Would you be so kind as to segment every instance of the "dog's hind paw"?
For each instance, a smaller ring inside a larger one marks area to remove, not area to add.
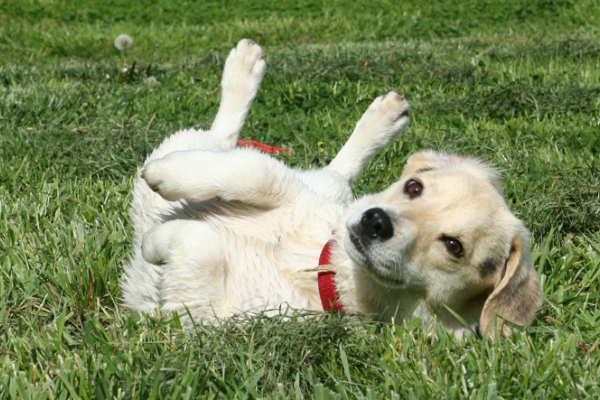
[[[266,70],[266,64],[262,48],[255,42],[249,39],[242,39],[231,51],[226,61],[222,81],[224,95],[238,96],[243,99],[248,99],[252,100],[255,96]]]
[[[168,245],[170,242],[169,238],[165,236],[164,228],[160,226],[150,230],[143,235],[142,244],[141,246],[142,256],[147,262],[157,265],[161,265],[168,261],[169,253],[169,249]]]

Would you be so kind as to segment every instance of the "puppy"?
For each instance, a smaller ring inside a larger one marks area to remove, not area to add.
[[[130,212],[134,227],[134,253],[122,286],[124,306],[137,311],[179,313],[186,324],[207,323],[239,313],[282,309],[336,310],[369,314],[374,317],[399,322],[419,316],[426,322],[431,316],[458,335],[478,325],[483,335],[510,334],[506,321],[526,325],[541,304],[540,282],[531,262],[528,231],[506,206],[495,171],[476,160],[427,151],[411,155],[399,180],[384,191],[355,200],[350,188],[368,162],[409,124],[409,103],[395,91],[376,99],[363,115],[346,144],[327,168],[305,171],[287,168],[281,161],[249,148],[234,148],[266,68],[260,45],[244,39],[230,53],[224,67],[221,104],[210,131],[184,130],[172,134],[150,155],[136,176]]]

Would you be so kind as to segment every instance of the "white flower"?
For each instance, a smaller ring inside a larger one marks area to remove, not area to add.
[[[146,84],[151,86],[153,85],[157,85],[159,83],[157,79],[153,76],[148,76],[144,81]]]
[[[133,40],[129,35],[125,34],[120,34],[122,35],[117,36],[114,42],[115,47],[120,51],[124,50],[128,47],[132,45],[133,41]]]

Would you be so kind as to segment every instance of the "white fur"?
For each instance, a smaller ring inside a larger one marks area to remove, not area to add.
[[[334,236],[337,240],[331,260],[342,302],[348,310],[400,321],[416,308],[419,316],[428,316],[431,308],[450,326],[461,328],[433,304],[425,304],[430,296],[425,288],[434,279],[445,280],[440,271],[453,262],[441,248],[444,265],[429,272],[428,261],[412,257],[410,250],[422,235],[418,225],[410,222],[403,229],[399,222],[410,207],[398,183],[383,193],[354,201],[350,186],[357,178],[366,164],[407,126],[409,103],[394,91],[376,99],[361,118],[348,141],[328,167],[318,170],[303,171],[289,168],[280,161],[255,150],[235,147],[246,116],[263,77],[266,66],[260,46],[249,40],[241,40],[226,60],[222,81],[222,101],[210,131],[186,130],[177,132],[165,140],[148,158],[135,179],[131,215],[134,227],[134,254],[123,283],[123,302],[128,308],[149,312],[157,310],[180,313],[184,321],[208,322],[237,313],[289,307],[299,309],[322,310],[317,284],[317,273],[313,272],[324,244]],[[395,228],[392,248],[386,243],[375,245],[363,255],[349,240],[362,216],[374,204],[378,204],[390,214]],[[384,276],[403,278],[403,287],[395,287]],[[456,293],[450,290],[440,299],[448,303]],[[436,161],[451,160],[440,154]],[[488,172],[480,166],[482,176]]]

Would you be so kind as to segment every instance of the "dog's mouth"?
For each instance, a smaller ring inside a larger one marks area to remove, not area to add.
[[[354,246],[356,250],[364,256],[366,257],[366,253],[358,237],[351,233],[349,235],[350,240]]]
[[[355,249],[363,258],[362,262],[357,262],[368,275],[384,287],[393,289],[405,287],[406,286],[403,280],[391,277],[386,274],[382,274],[377,268],[373,266],[369,260],[366,252],[358,237],[351,233],[348,234],[351,243]]]
[[[398,279],[387,276],[384,276],[381,274],[374,268],[368,264],[363,268],[373,279],[386,288],[393,289],[398,289],[406,287],[405,281]]]

